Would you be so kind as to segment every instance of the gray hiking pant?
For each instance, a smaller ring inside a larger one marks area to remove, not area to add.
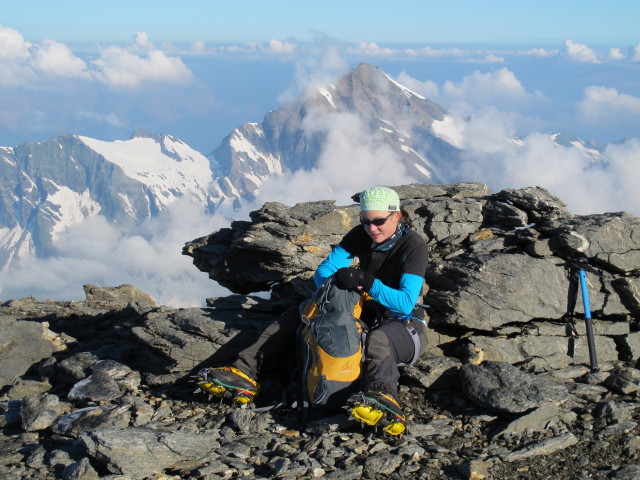
[[[296,332],[301,320],[298,307],[292,307],[286,311],[275,321],[267,326],[255,342],[239,352],[232,366],[254,379],[258,379],[264,373],[270,369],[285,366],[295,360],[296,352]]]
[[[415,342],[405,323],[398,320],[385,320],[378,327],[368,332],[365,345],[365,390],[381,391],[397,397],[397,387],[400,376],[399,365],[411,363],[415,353]],[[232,365],[251,377],[259,380],[261,375],[271,368],[281,367],[283,361],[294,361],[296,353],[296,333],[300,322],[299,309],[295,307],[288,310],[265,329],[254,343],[239,352]],[[413,320],[410,324],[418,333],[421,345],[419,355],[427,348],[427,326],[422,322]]]
[[[370,330],[366,338],[365,357],[365,391],[372,391],[388,393],[397,398],[398,394],[397,389],[400,376],[399,365],[409,364],[414,357],[416,347],[420,347],[419,355],[425,351],[427,346],[427,332],[426,323],[414,320],[408,324],[415,329],[420,339],[420,346],[417,346],[405,323],[398,320],[383,320],[382,324],[374,329]]]

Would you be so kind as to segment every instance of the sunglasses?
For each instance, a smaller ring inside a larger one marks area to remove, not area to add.
[[[360,222],[363,226],[368,227],[368,226],[373,225],[377,227],[380,227],[384,225],[388,219],[392,216],[394,212],[392,212],[386,217],[382,218],[378,218],[370,220],[365,219],[361,217],[360,218]]]

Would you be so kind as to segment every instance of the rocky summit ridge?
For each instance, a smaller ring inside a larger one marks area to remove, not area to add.
[[[225,362],[237,349],[248,343],[282,310],[309,293],[311,272],[330,248],[357,220],[357,206],[325,201],[294,205],[266,204],[245,221],[186,243],[183,252],[193,258],[195,266],[235,293],[226,297],[208,299],[206,308],[175,308],[160,304],[130,284],[113,287],[85,285],[86,301],[54,301],[23,297],[0,304],[0,477],[4,479],[223,479],[238,478],[421,479],[544,478],[567,479],[632,479],[640,477],[640,408],[639,329],[640,220],[625,212],[577,216],[569,212],[561,199],[541,188],[511,189],[492,194],[484,184],[411,185],[395,186],[420,233],[430,245],[431,262],[422,301],[429,306],[430,350],[414,365],[403,370],[399,396],[408,417],[408,433],[396,439],[354,424],[345,414],[314,419],[303,432],[289,412],[230,408],[193,393],[193,375],[202,366]],[[581,302],[570,316],[570,281],[576,266],[587,270],[599,368],[590,367]],[[261,408],[277,401],[289,378],[281,369],[264,379],[256,407]]]

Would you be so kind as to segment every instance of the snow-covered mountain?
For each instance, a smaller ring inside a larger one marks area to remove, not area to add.
[[[26,143],[13,148],[0,148],[0,267],[8,265],[12,260],[33,255],[44,257],[55,253],[54,240],[57,234],[66,228],[97,215],[103,215],[111,222],[134,227],[147,218],[155,216],[178,198],[187,196],[206,206],[212,201],[207,191],[213,177],[208,158],[171,135],[154,135],[138,130],[129,140],[108,142],[74,135],[65,135],[35,143]]]
[[[222,202],[240,198],[251,199],[266,178],[274,174],[316,167],[328,139],[329,132],[348,115],[356,117],[363,125],[363,135],[375,136],[394,153],[397,161],[404,165],[408,173],[418,182],[436,183],[440,181],[436,165],[450,160],[457,155],[454,147],[434,134],[431,125],[444,119],[447,112],[444,108],[398,83],[377,67],[369,64],[361,64],[331,84],[312,91],[292,103],[267,113],[261,123],[247,123],[234,130],[209,157],[226,175],[217,178],[213,192]]]
[[[188,197],[209,211],[231,212],[253,201],[266,179],[276,175],[316,168],[326,153],[336,131],[357,123],[356,135],[375,140],[393,160],[394,165],[401,165],[415,182],[441,183],[465,153],[454,140],[447,141],[446,128],[449,118],[444,108],[398,83],[377,67],[362,63],[332,83],[309,91],[297,100],[265,115],[262,123],[247,123],[237,128],[207,157],[175,137],[138,131],[128,140],[110,142],[74,135],[65,135],[39,142],[23,144],[12,148],[0,147],[0,270],[7,267],[13,260],[34,255],[45,258],[56,254],[55,237],[68,227],[99,215],[131,232],[146,219],[156,217],[177,199]],[[554,135],[553,142],[577,149],[592,162],[603,161],[599,151],[565,135]]]

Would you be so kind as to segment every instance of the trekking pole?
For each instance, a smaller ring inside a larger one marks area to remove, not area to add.
[[[592,325],[591,314],[586,277],[585,271],[582,269],[579,270],[579,277],[581,288],[584,311],[589,353],[591,367],[591,371],[595,373],[598,369],[598,366],[595,345],[593,329]]]

